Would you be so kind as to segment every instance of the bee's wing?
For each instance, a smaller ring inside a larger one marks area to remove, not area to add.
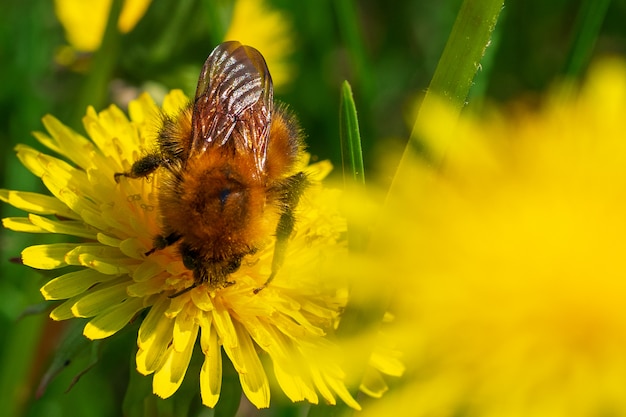
[[[273,91],[271,77],[265,61],[260,52],[249,46],[245,46],[235,41],[221,43],[215,48],[206,61],[201,72],[196,93],[192,119],[192,138],[190,155],[201,153],[212,147],[230,146],[238,153],[254,154],[258,173],[263,172],[266,160],[267,144],[273,105]]]

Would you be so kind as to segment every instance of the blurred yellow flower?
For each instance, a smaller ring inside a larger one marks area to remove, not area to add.
[[[223,41],[236,40],[244,44],[252,46],[259,50],[266,60],[275,86],[279,88],[287,83],[291,77],[292,69],[287,58],[294,50],[292,27],[290,21],[283,12],[272,9],[267,5],[265,0],[236,0],[234,7],[231,22]]]
[[[297,209],[297,226],[288,246],[285,262],[275,280],[258,294],[254,290],[265,283],[272,270],[273,245],[269,245],[244,258],[240,269],[229,276],[234,285],[210,290],[203,284],[181,294],[194,283],[193,273],[185,268],[178,252],[170,247],[145,256],[153,244],[153,237],[160,233],[157,191],[161,180],[158,172],[149,180],[114,180],[114,173],[128,170],[134,161],[154,147],[159,120],[178,113],[189,101],[179,90],[167,95],[162,110],[145,94],[129,104],[130,119],[114,105],[99,113],[90,107],[82,122],[91,139],[81,136],[50,115],[42,119],[49,134],[35,133],[39,141],[64,159],[42,153],[26,145],[17,145],[17,155],[24,166],[41,179],[52,195],[0,189],[0,199],[29,213],[27,217],[4,218],[3,226],[21,232],[62,234],[82,238],[84,242],[44,244],[28,247],[22,253],[23,264],[34,268],[59,271],[58,276],[45,284],[40,290],[47,300],[62,300],[51,313],[52,319],[89,318],[83,332],[89,339],[101,339],[113,335],[141,314],[145,314],[138,333],[137,371],[145,375],[153,374],[153,392],[164,398],[174,395],[184,378],[197,340],[205,357],[198,383],[203,403],[211,408],[219,400],[222,378],[222,349],[238,372],[243,392],[258,408],[270,406],[270,387],[262,357],[270,357],[275,378],[287,397],[294,401],[335,403],[338,397],[353,408],[360,408],[346,388],[344,371],[334,359],[335,346],[325,337],[335,326],[348,296],[343,282],[324,282],[319,275],[320,268],[346,252],[346,246],[340,238],[345,231],[345,222],[337,208],[338,191],[320,186],[320,182],[332,169],[328,161],[309,165],[304,160],[297,169],[306,171],[311,184],[305,192]]]
[[[59,20],[65,29],[67,41],[79,52],[88,52],[95,51],[100,46],[108,18],[112,0],[96,0],[92,1],[70,0],[55,0],[55,11]],[[125,0],[118,22],[118,28],[121,33],[129,33],[143,16],[149,7],[151,0]]]
[[[626,416],[626,146],[624,119],[626,112],[626,64],[608,60],[597,66],[574,98],[558,90],[538,109],[516,108],[514,113],[496,112],[483,119],[464,116],[448,138],[440,135],[451,115],[439,108],[419,135],[432,147],[449,143],[442,165],[435,167],[417,158],[412,161],[412,172],[401,179],[382,224],[376,251],[346,271],[361,285],[396,287],[391,308],[396,316],[396,336],[403,341],[409,375],[401,389],[368,406],[362,415],[443,416]]]
[[[265,0],[235,0],[231,20],[223,41],[234,40],[254,47],[260,51],[265,58],[272,75],[274,87],[280,89],[292,79],[293,68],[288,59],[294,50],[292,25],[286,14],[269,6]],[[77,61],[76,52],[92,52],[99,48],[108,18],[112,0],[99,0],[87,2],[75,0],[55,0],[55,12],[65,31],[67,40],[71,47],[60,48],[55,59],[62,65],[71,66]],[[152,0],[125,0],[118,23],[118,27],[121,33],[130,32],[144,15]]]

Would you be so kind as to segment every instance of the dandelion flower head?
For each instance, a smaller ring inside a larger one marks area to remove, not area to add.
[[[610,60],[597,65],[575,97],[565,96],[560,88],[538,109],[524,109],[511,113],[497,112],[483,119],[464,115],[454,131],[441,130],[452,118],[444,108],[420,133],[430,147],[447,144],[445,156],[439,167],[415,158],[410,175],[399,179],[397,206],[392,203],[382,229],[388,233],[378,253],[379,259],[362,268],[359,282],[364,283],[367,268],[373,286],[385,275],[397,290],[392,304],[399,336],[405,345],[409,379],[401,390],[369,408],[370,415],[453,416],[616,416],[626,414],[626,264],[623,257],[626,250],[626,142],[622,121],[626,112],[626,65]]]
[[[38,141],[62,157],[52,156],[24,145],[16,146],[17,155],[25,167],[42,180],[51,195],[0,189],[0,199],[29,213],[27,217],[4,218],[3,226],[16,231],[67,235],[82,238],[81,243],[56,243],[27,247],[22,254],[23,263],[33,268],[58,271],[58,275],[40,289],[47,300],[61,300],[51,313],[52,319],[89,318],[83,332],[89,339],[101,339],[113,335],[135,318],[142,317],[138,335],[137,370],[144,375],[153,374],[153,392],[166,399],[176,391],[184,378],[197,340],[204,355],[204,361],[199,377],[202,403],[213,407],[219,398],[222,378],[222,349],[238,373],[244,394],[257,407],[268,407],[270,400],[270,383],[263,357],[270,357],[274,377],[289,399],[299,401],[335,403],[337,398],[358,409],[357,404],[346,389],[342,369],[325,354],[334,348],[325,335],[336,323],[347,296],[343,285],[326,283],[319,278],[319,267],[344,253],[345,247],[340,238],[345,231],[345,222],[336,209],[337,191],[323,187],[320,182],[332,168],[327,161],[310,165],[304,160],[297,169],[305,171],[311,183],[296,210],[297,224],[288,246],[285,262],[272,284],[255,295],[254,290],[265,282],[272,269],[273,244],[269,244],[243,260],[241,268],[230,276],[233,285],[211,290],[203,285],[172,298],[168,297],[194,284],[192,273],[185,268],[176,250],[170,247],[145,256],[159,230],[158,171],[148,179],[125,179],[116,184],[114,173],[126,171],[143,154],[154,148],[162,113],[174,117],[189,101],[181,92],[175,90],[167,96],[161,109],[145,94],[129,104],[129,117],[114,105],[99,113],[90,107],[83,121],[89,139],[75,132],[50,115],[42,119],[48,133],[34,133]]]

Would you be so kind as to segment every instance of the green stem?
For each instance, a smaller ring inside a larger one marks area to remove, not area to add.
[[[85,80],[75,108],[75,114],[71,121],[71,126],[77,126],[85,113],[86,108],[91,105],[98,110],[105,106],[108,94],[108,88],[117,60],[119,52],[120,40],[121,35],[118,29],[118,22],[123,4],[123,0],[113,0],[110,11],[105,31],[100,48],[95,52],[90,70]]]

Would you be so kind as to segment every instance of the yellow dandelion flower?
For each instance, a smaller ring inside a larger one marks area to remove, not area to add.
[[[167,96],[161,109],[145,94],[129,104],[129,117],[114,105],[99,113],[90,107],[83,121],[89,139],[75,132],[50,115],[42,119],[48,133],[34,133],[41,143],[65,159],[46,154],[24,145],[16,146],[17,156],[26,168],[41,179],[52,195],[0,189],[0,199],[29,213],[27,217],[7,218],[2,221],[6,228],[22,232],[62,234],[82,238],[81,243],[59,243],[31,246],[22,251],[23,264],[34,268],[58,271],[58,275],[40,289],[46,300],[62,300],[51,313],[52,319],[89,318],[83,332],[89,339],[101,339],[113,335],[141,313],[145,315],[138,332],[137,370],[144,375],[153,374],[153,392],[163,398],[169,397],[177,390],[185,376],[194,346],[198,340],[205,357],[199,379],[202,403],[214,407],[220,395],[223,350],[237,370],[245,396],[257,407],[267,407],[270,402],[270,386],[262,356],[270,357],[276,381],[292,401],[336,403],[336,397],[355,408],[359,407],[345,387],[343,370],[329,356],[335,347],[325,336],[336,324],[340,310],[346,303],[347,294],[342,284],[325,282],[319,278],[319,269],[346,251],[340,238],[346,226],[336,207],[339,191],[322,187],[320,182],[332,168],[328,162],[300,166],[311,181],[297,209],[297,226],[289,243],[284,264],[272,284],[255,294],[254,290],[266,281],[272,269],[273,245],[268,245],[245,258],[239,270],[229,277],[233,285],[211,290],[202,285],[175,297],[170,296],[193,283],[192,273],[184,267],[178,252],[170,247],[145,256],[159,230],[157,190],[159,186],[159,172],[150,179],[114,181],[114,173],[126,170],[143,154],[155,146],[159,118],[177,113],[189,100],[179,91],[173,91]]]
[[[111,6],[113,0],[100,0],[87,2],[78,0],[55,0],[55,12],[65,31],[67,40],[73,48],[81,52],[92,52],[99,48],[103,37]],[[125,0],[118,21],[118,28],[121,33],[129,33],[146,12],[152,0]]]
[[[287,58],[294,50],[291,24],[285,13],[271,8],[267,5],[265,0],[236,0],[229,28],[224,38],[224,41],[235,40],[258,49],[265,58],[273,78],[274,85],[279,88],[287,83],[291,77],[292,70]]]
[[[448,116],[444,109],[421,133],[429,144],[443,142],[449,145],[444,161],[435,169],[423,161],[413,160],[413,173],[399,180],[404,191],[384,222],[378,260],[360,261],[358,282],[380,282],[380,275],[393,279],[397,289],[392,308],[396,314],[397,336],[404,340],[410,377],[401,389],[367,408],[365,415],[451,416],[626,416],[626,265],[624,258],[626,247],[626,147],[622,118],[626,113],[626,64],[610,61],[596,66],[575,98],[564,99],[560,91],[537,110],[516,110],[515,115],[498,113],[481,120],[464,116],[448,141],[438,134]]]

